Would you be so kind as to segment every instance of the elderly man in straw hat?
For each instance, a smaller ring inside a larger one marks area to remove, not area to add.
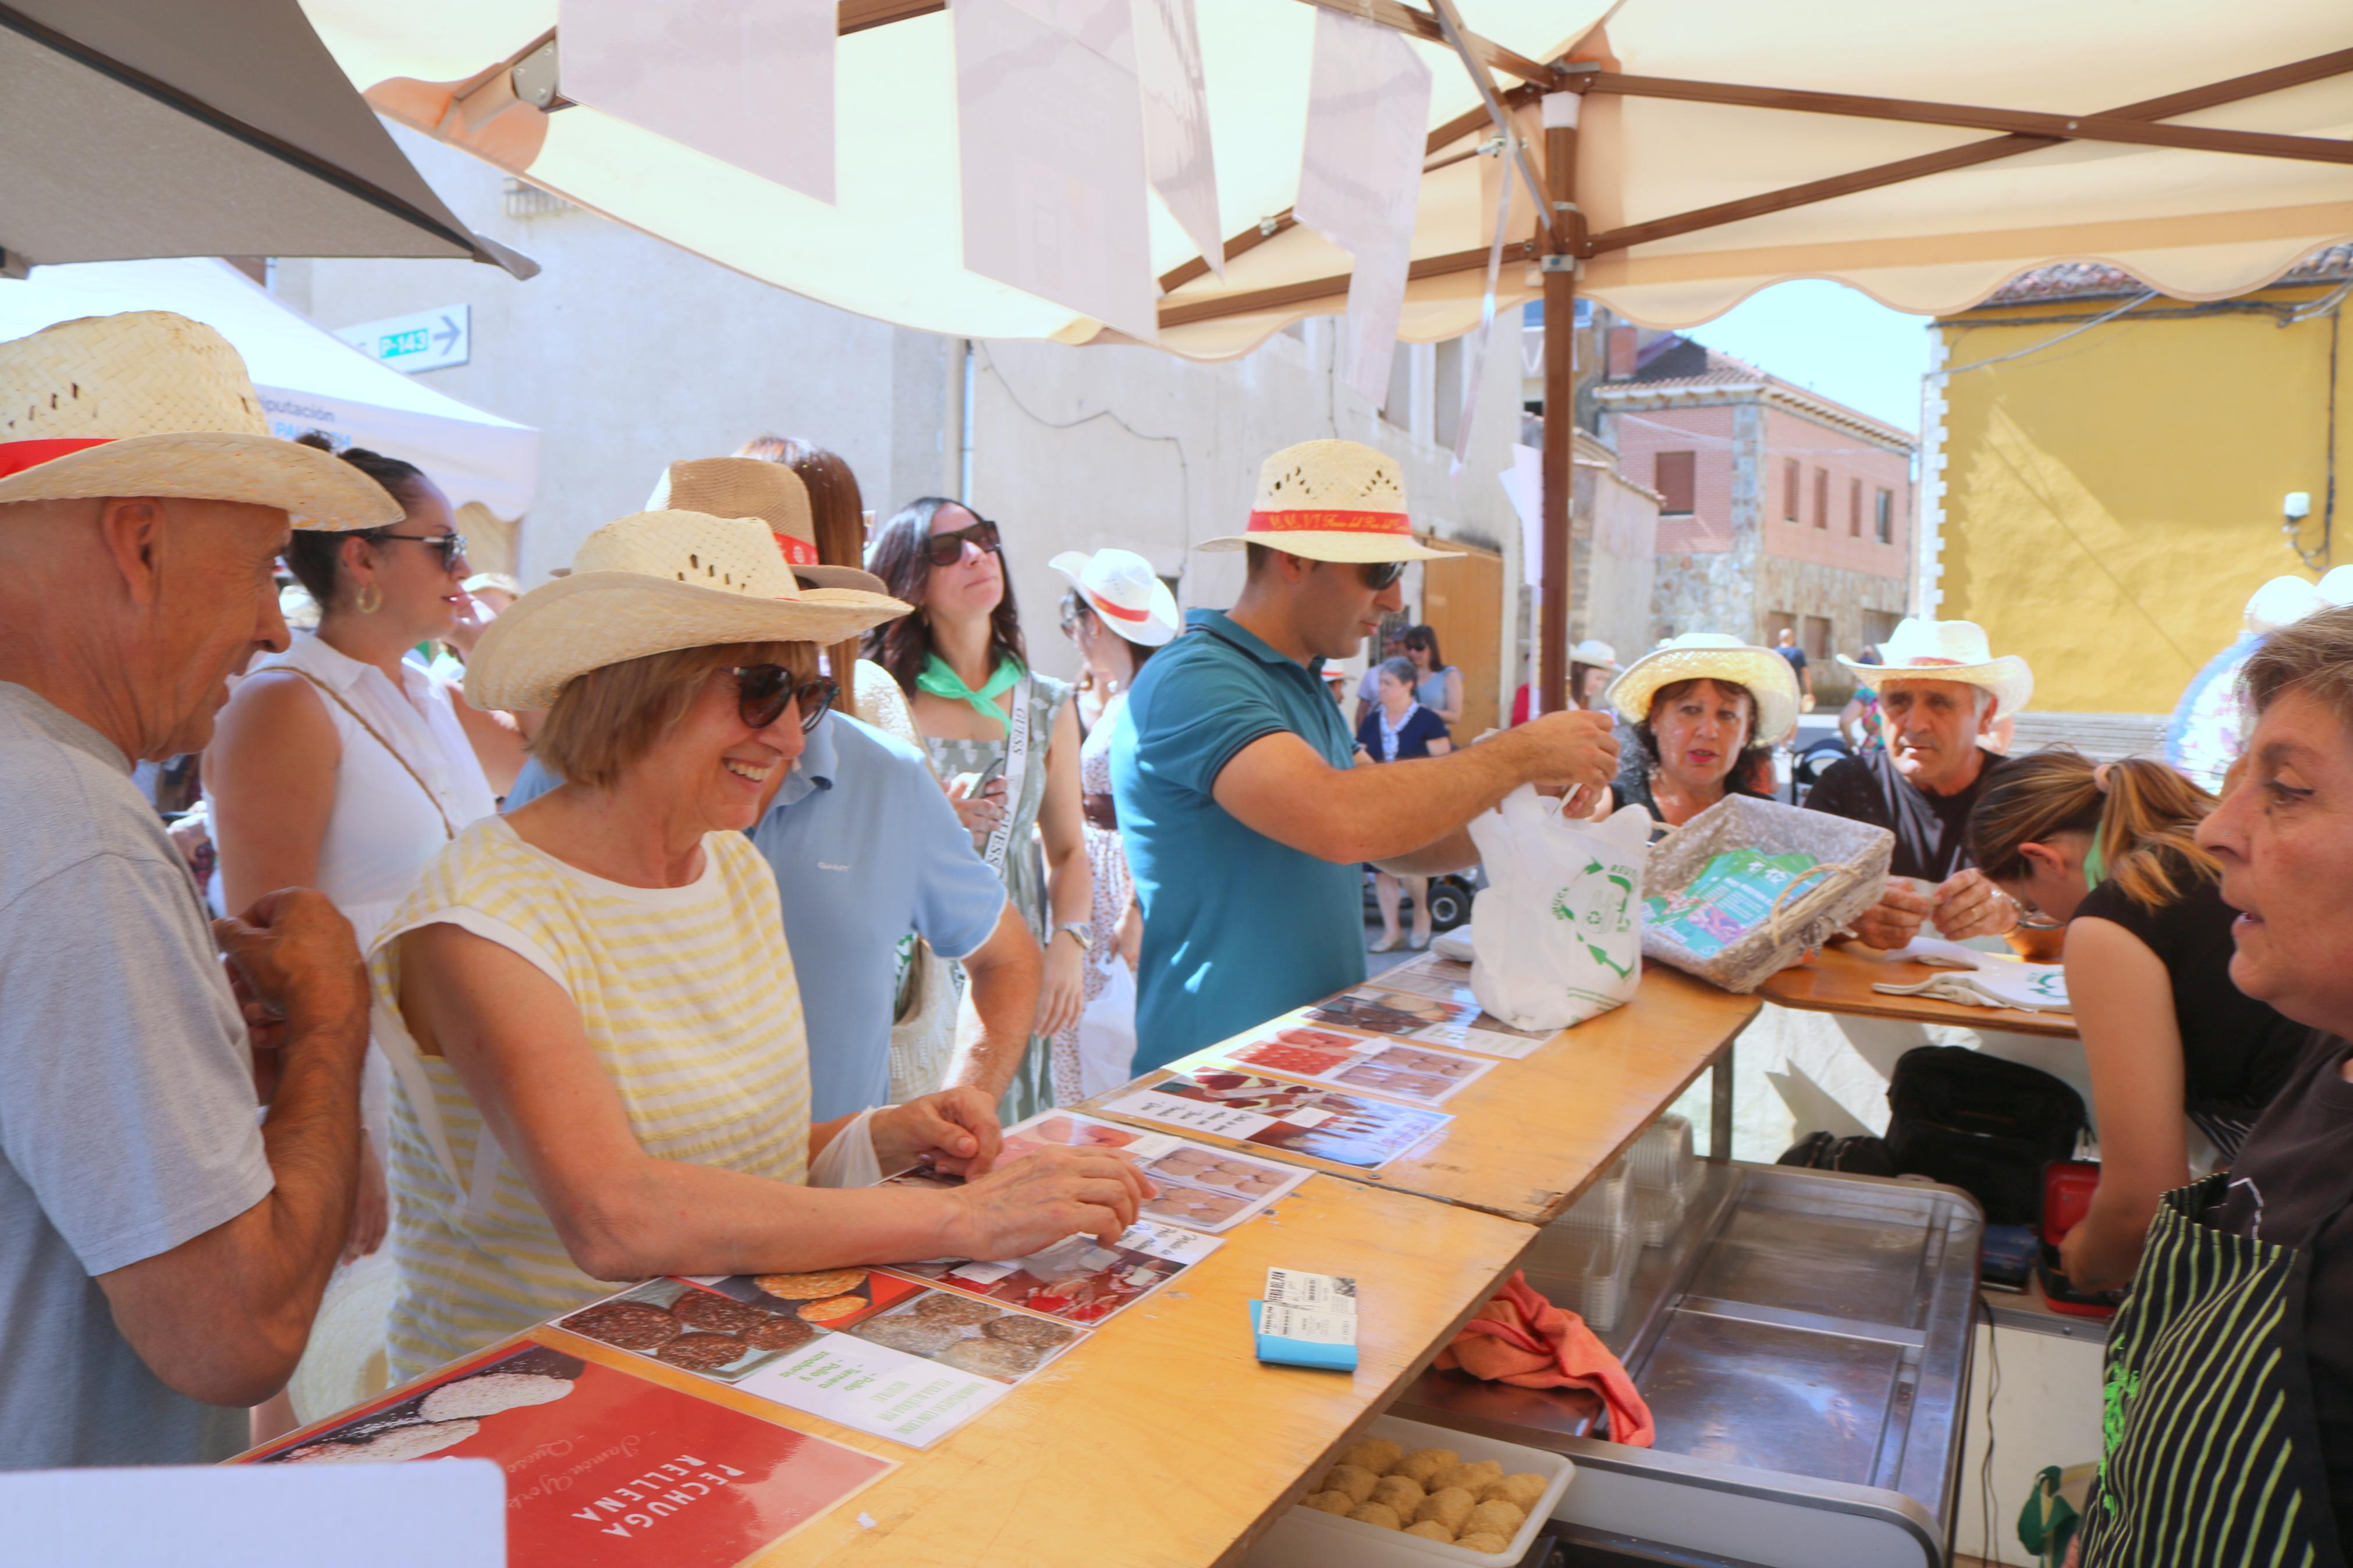
[[[1805,803],[1809,808],[1886,827],[1896,837],[1884,900],[1856,921],[1856,934],[1875,948],[1903,947],[1929,918],[1948,940],[2006,934],[2018,929],[2018,907],[1969,864],[1965,835],[1971,808],[2000,756],[1978,742],[1999,718],[2016,714],[2031,695],[2032,674],[2021,658],[1992,658],[1984,630],[1973,622],[1905,618],[1882,649],[1883,664],[1874,667],[1840,657],[1849,671],[1877,685],[1887,748],[1839,761],[1825,771]]]
[[[12,814],[0,864],[0,1269],[10,1348],[0,1372],[0,1468],[210,1461],[243,1447],[247,1407],[278,1390],[297,1362],[351,1218],[358,1178],[358,1077],[367,1037],[365,982],[349,925],[318,892],[281,890],[208,932],[198,896],[162,824],[130,780],[132,763],[201,750],[233,674],[257,653],[288,647],[272,572],[290,526],[347,530],[396,522],[401,505],[370,479],[327,454],[272,437],[239,357],[213,330],[172,314],[146,312],[69,321],[0,346],[0,791]],[[275,1063],[276,1091],[257,1127],[255,1061]]]
[[[1524,783],[1599,789],[1615,773],[1618,749],[1607,713],[1554,713],[1447,756],[1353,768],[1353,735],[1320,681],[1323,661],[1348,654],[1403,605],[1398,582],[1408,563],[1448,556],[1414,541],[1401,478],[1393,460],[1358,443],[1319,439],[1282,450],[1265,462],[1245,532],[1204,543],[1204,550],[1249,550],[1248,581],[1231,611],[1193,610],[1186,631],[1144,667],[1118,724],[1113,747],[1115,802],[1145,923],[1139,982],[1137,1068],[1150,1068],[1365,978],[1360,863],[1414,876],[1455,869],[1476,860],[1464,825]]]
[[[997,872],[980,857],[919,750],[845,713],[828,710],[808,728],[800,753],[773,773],[749,837],[773,870],[808,1028],[811,1115],[821,1123],[891,1101],[892,1024],[900,975],[900,945],[912,931],[941,955],[964,963],[981,1036],[966,1058],[966,1071],[1016,1059],[1026,1047],[1042,976],[1043,956]],[[655,488],[648,508],[759,519],[769,527],[795,578],[805,586],[884,592],[881,580],[860,569],[820,564],[807,487],[793,468],[764,458],[731,457],[673,461]],[[564,782],[534,756],[503,801],[512,813]]]

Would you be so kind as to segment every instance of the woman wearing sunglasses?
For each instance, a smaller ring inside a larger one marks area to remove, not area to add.
[[[391,1370],[401,1378],[607,1293],[606,1282],[660,1275],[806,1271],[944,1257],[1014,1258],[1075,1233],[1116,1237],[1151,1186],[1118,1155],[1071,1150],[992,1170],[998,1129],[988,1097],[965,1087],[820,1122],[811,1117],[807,1029],[773,869],[745,834],[831,698],[816,653],[906,610],[898,601],[857,588],[800,587],[765,522],[663,510],[624,518],[589,537],[566,576],[530,592],[491,626],[468,666],[468,694],[481,707],[547,710],[533,748],[565,783],[507,815],[476,823],[434,861],[373,947],[370,975],[401,1088],[392,1160],[399,1289],[392,1314]],[[954,1190],[867,1184],[924,1156],[973,1180]]]
[[[1022,1060],[1006,1068],[1003,1112],[1008,1121],[1084,1097],[1076,1026],[1082,1005],[1086,961],[1096,940],[1111,940],[1092,924],[1092,882],[1083,828],[1080,731],[1070,685],[1029,671],[1013,594],[1005,574],[997,526],[955,501],[923,497],[885,523],[869,552],[868,566],[916,612],[870,635],[869,653],[906,691],[931,758],[982,855],[998,873],[1046,953],[1034,1033]]]
[[[465,548],[445,495],[414,466],[360,448],[341,455],[401,501],[406,516],[388,527],[350,533],[296,531],[284,552],[287,563],[321,609],[316,634],[297,634],[287,652],[257,658],[222,713],[202,765],[218,858],[215,893],[222,909],[243,909],[273,889],[316,886],[334,900],[364,946],[436,854],[465,826],[496,808],[492,792],[448,690],[406,656],[419,645],[459,636],[467,611]],[[346,1265],[378,1250],[389,1220],[383,1158],[389,1129],[389,1082],[380,1053],[372,1051],[364,1086],[361,1199],[345,1253]],[[257,1412],[257,1437],[274,1436],[295,1424],[285,1394]],[[366,1290],[373,1269],[348,1270],[330,1286],[326,1311],[334,1311],[344,1289]],[[325,1392],[319,1414],[368,1392],[350,1385]],[[306,1361],[294,1384],[306,1389],[328,1369]]]

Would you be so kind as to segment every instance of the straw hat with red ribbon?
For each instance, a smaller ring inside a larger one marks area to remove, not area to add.
[[[815,587],[854,589],[876,595],[887,592],[882,580],[857,567],[826,565],[819,562],[810,504],[803,479],[788,466],[759,458],[726,457],[673,461],[655,487],[646,507],[647,511],[680,510],[725,518],[754,518],[767,524],[782,556],[800,583]]]
[[[1414,540],[1401,474],[1394,460],[1373,447],[1347,440],[1320,439],[1296,444],[1271,456],[1263,465],[1245,533],[1211,539],[1198,547],[1208,551],[1230,551],[1255,544],[1313,560],[1348,563],[1378,563],[1456,558],[1461,552],[1432,549]]]
[[[1883,663],[1873,667],[1840,656],[1839,662],[1860,679],[1876,688],[1905,679],[1949,681],[1981,687],[1994,694],[1997,715],[2013,716],[2030,701],[2034,683],[2028,662],[2016,656],[1992,657],[1983,626],[1970,621],[1905,617],[1880,649]]]
[[[1093,552],[1066,552],[1055,556],[1048,564],[1071,580],[1081,596],[1110,629],[1129,642],[1152,648],[1166,645],[1182,627],[1174,596],[1144,557],[1127,550],[1109,548]]]
[[[154,497],[249,503],[285,510],[296,528],[343,531],[397,523],[404,508],[375,480],[332,454],[274,437],[240,356],[213,328],[170,312],[141,311],[64,321],[0,345],[0,503],[121,497]]]

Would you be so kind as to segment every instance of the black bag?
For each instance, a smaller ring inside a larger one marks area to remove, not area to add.
[[[1780,1156],[1776,1164],[1892,1178],[1899,1173],[1883,1140],[1869,1135],[1835,1136],[1831,1132],[1818,1131],[1805,1136]]]
[[[2087,1120],[2081,1097],[2064,1082],[2038,1069],[1961,1047],[1921,1047],[1905,1053],[1898,1061],[1888,1089],[1892,1114],[1886,1142],[1897,1170],[1960,1187],[1978,1198],[1989,1225],[2036,1225],[2041,1215],[2043,1166],[2072,1158]]]

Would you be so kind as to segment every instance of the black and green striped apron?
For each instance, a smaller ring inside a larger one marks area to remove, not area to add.
[[[2225,1195],[2226,1172],[2167,1194],[2154,1220],[2134,1287],[2112,1325],[2105,1372],[2104,1457],[2079,1531],[2082,1568],[2343,1568],[2311,1404],[2303,1341],[2306,1260],[2301,1251],[2220,1230],[2200,1219]]]

